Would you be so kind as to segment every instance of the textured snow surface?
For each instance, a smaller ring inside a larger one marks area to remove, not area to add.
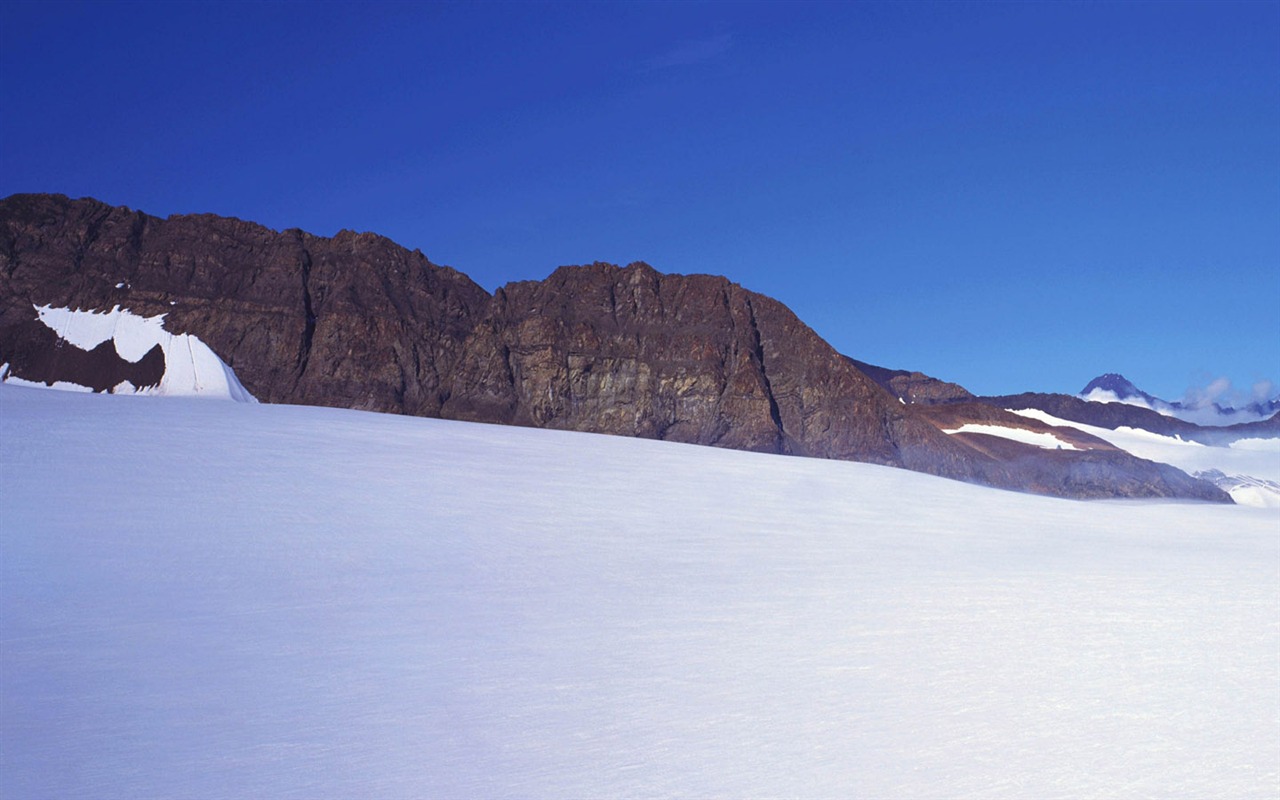
[[[880,798],[1276,798],[1280,781],[1280,513],[1263,509],[1175,503],[1077,502],[1003,492],[870,465],[760,455],[639,440],[295,407],[130,398],[0,388],[0,796],[18,798],[467,798],[723,797]]]
[[[1031,445],[1044,449],[1054,449],[1079,450],[1076,446],[1059,438],[1051,433],[1034,431],[1004,426],[974,423],[967,423],[958,428],[943,431],[948,434],[965,433],[978,433],[996,436]]]
[[[117,307],[105,312],[82,311],[48,306],[35,306],[41,322],[59,334],[66,341],[84,350],[90,350],[105,341],[112,340],[117,354],[126,361],[137,363],[158,343],[165,354],[165,373],[157,386],[138,389],[126,381],[113,389],[113,393],[225,398],[245,402],[256,402],[227,365],[197,337],[187,334],[173,334],[163,329],[164,315],[143,317]],[[48,388],[83,390],[88,388],[59,382]],[[6,381],[21,385],[45,387],[40,384],[9,377]]]

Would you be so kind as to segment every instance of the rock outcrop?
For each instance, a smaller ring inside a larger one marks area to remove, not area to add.
[[[859,460],[905,466],[914,448],[952,449],[930,427],[913,417],[777,301],[751,292],[721,277],[664,275],[639,262],[624,268],[605,264],[561,268],[544,281],[514,283],[500,289],[463,348],[442,414],[447,417],[602,432],[760,451]]]
[[[298,230],[276,232],[251,222],[211,215],[176,216],[164,219],[94,201],[46,195],[15,195],[0,202],[0,351],[11,351],[20,338],[31,339],[37,325],[33,304],[84,310],[106,310],[118,305],[142,316],[164,315],[167,330],[197,335],[233,369],[247,389],[261,401],[348,407],[414,414],[437,414],[453,359],[490,296],[462,273],[436,265],[380,236],[343,231],[333,238],[316,237]]]
[[[373,234],[342,232],[330,239],[207,214],[158,218],[94,201],[44,195],[14,195],[0,204],[0,362],[59,358],[37,353],[35,305],[84,310],[124,309],[145,317],[165,314],[165,330],[197,336],[233,369],[247,390],[263,402],[310,404],[634,436],[758,451],[872,462],[1001,487],[1065,496],[1177,496],[1230,502],[1216,486],[1123,454],[1092,451],[1064,456],[998,444],[979,446],[943,432],[917,405],[902,403],[900,390],[921,401],[969,400],[964,389],[917,374],[877,369],[842,356],[779,302],[712,275],[664,275],[645,264],[562,267],[545,280],[510,283],[491,296],[466,276]],[[49,373],[65,374],[76,365],[54,364]]]
[[[88,350],[67,344],[55,330],[35,319],[18,323],[5,329],[3,354],[0,358],[0,364],[6,364],[1,380],[12,375],[34,383],[50,385],[65,383],[87,387],[95,392],[109,391],[123,383],[142,388],[154,387],[162,381],[166,365],[162,348],[157,344],[135,363],[122,358],[111,341],[104,341]]]

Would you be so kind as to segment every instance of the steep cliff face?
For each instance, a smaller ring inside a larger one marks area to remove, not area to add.
[[[776,418],[748,293],[725,280],[706,276],[662,276],[642,263],[623,269],[610,265],[560,268],[545,281],[513,283],[497,291],[488,311],[466,342],[443,414],[459,418],[602,432],[772,452],[792,450]]]
[[[917,419],[775,300],[748,291],[724,278],[704,275],[664,275],[639,262],[625,268],[604,264],[561,268],[544,281],[515,283],[502,288],[465,344],[442,415],[454,418],[592,431],[751,450],[850,459],[905,466],[927,462],[911,454],[922,448],[935,450],[936,472],[959,475],[963,451]]]
[[[776,301],[715,276],[661,274],[645,264],[562,267],[545,280],[509,284],[491,296],[464,275],[372,234],[341,233],[329,239],[211,215],[159,218],[93,201],[43,195],[16,195],[0,202],[0,355],[18,378],[47,381],[85,373],[80,385],[106,390],[119,380],[146,384],[163,364],[113,361],[111,352],[78,353],[39,320],[35,307],[104,311],[117,307],[144,318],[163,314],[165,331],[195,336],[231,367],[247,389],[261,401],[320,405],[634,436],[758,451],[881,463],[994,486],[1070,496],[1179,496],[1226,500],[1216,486],[1164,474],[1147,462],[1100,454],[1052,455],[949,436],[918,405],[905,405]],[[914,374],[885,372],[881,379],[902,378],[933,399],[969,397],[962,389]]]
[[[462,342],[489,298],[484,290],[459,272],[430,264],[425,257],[375,235],[344,232],[328,240],[295,230],[276,232],[254,223],[210,215],[175,216],[166,220],[92,201],[45,195],[17,195],[0,201],[0,275],[0,349],[11,350],[41,334],[32,305],[102,311],[118,305],[144,317],[165,314],[166,329],[196,335],[232,367],[246,387],[262,401],[341,406],[419,414],[438,413],[443,383]]]

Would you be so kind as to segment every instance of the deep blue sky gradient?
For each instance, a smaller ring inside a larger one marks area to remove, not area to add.
[[[664,272],[719,274],[783,301],[841,351],[869,362],[932,373],[980,392],[1076,391],[1098,373],[1118,370],[1152,393],[1171,398],[1225,375],[1242,391],[1263,378],[1280,382],[1280,3],[621,4],[9,3],[0,6],[0,192],[62,192],[157,213],[214,212],[329,236],[342,228],[375,231],[465,272],[491,291],[507,281],[543,278],[559,264],[645,260]]]

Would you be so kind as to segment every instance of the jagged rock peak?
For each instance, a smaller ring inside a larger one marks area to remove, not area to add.
[[[1096,390],[1111,392],[1121,399],[1136,397],[1151,400],[1151,396],[1144,392],[1122,375],[1118,373],[1107,373],[1094,378],[1081,390],[1080,395],[1087,395]]]

